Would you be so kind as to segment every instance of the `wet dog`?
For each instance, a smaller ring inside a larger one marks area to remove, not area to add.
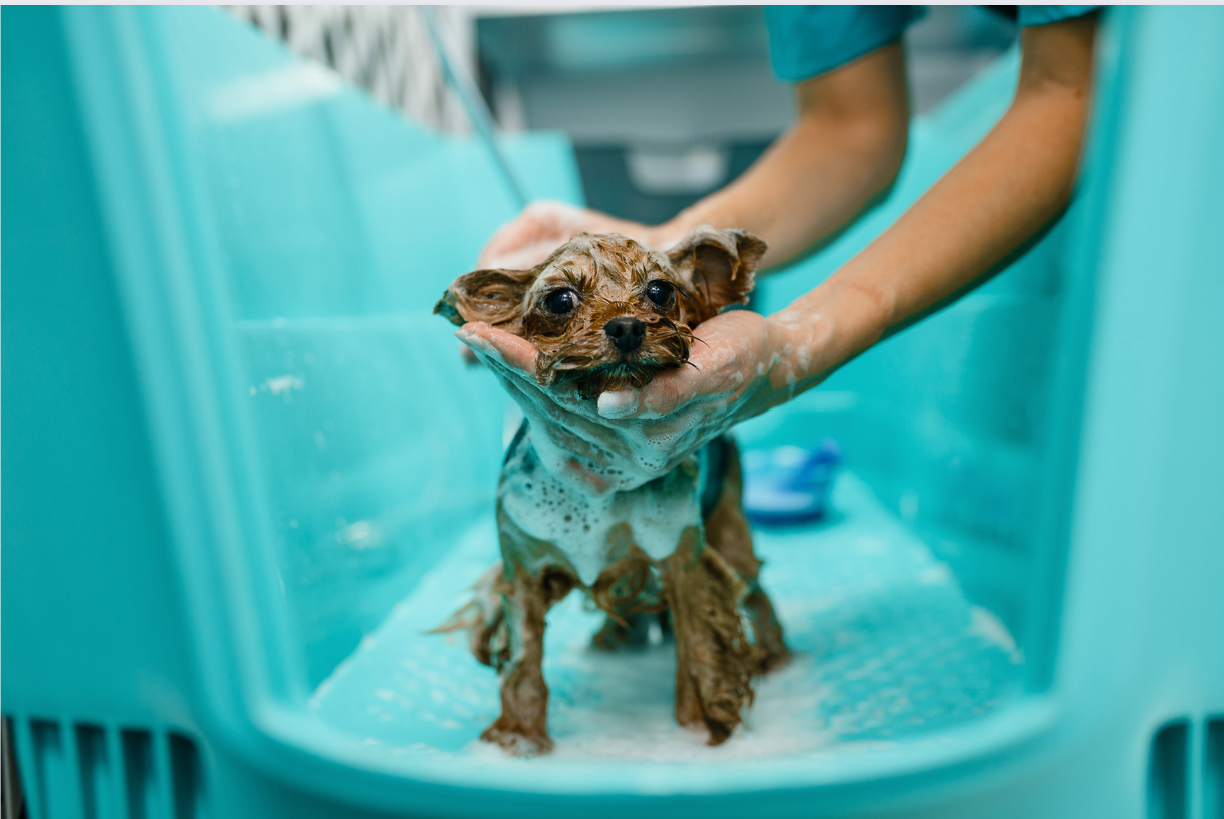
[[[476,658],[500,671],[502,714],[481,736],[520,756],[545,753],[553,746],[546,729],[548,691],[541,669],[546,611],[577,587],[608,615],[593,644],[606,650],[646,644],[653,620],[674,637],[677,655],[675,714],[680,724],[706,726],[711,746],[727,740],[753,698],[752,678],[785,664],[790,658],[770,602],[758,582],[759,568],[742,505],[739,455],[730,437],[719,438],[663,475],[603,448],[530,411],[507,453],[499,482],[497,515],[502,561],[477,584],[475,599],[439,630],[468,629]],[[687,365],[695,327],[731,305],[746,303],[765,242],[743,231],[700,227],[664,254],[617,234],[579,234],[530,270],[479,270],[457,278],[434,309],[456,324],[479,320],[529,340],[539,351],[536,375],[540,384],[591,404],[602,391],[644,386],[662,371]]]

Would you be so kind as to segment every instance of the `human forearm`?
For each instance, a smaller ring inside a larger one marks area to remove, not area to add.
[[[965,289],[1055,217],[1065,205],[1074,181],[1087,117],[1091,76],[1093,20],[1088,18],[1025,31],[1025,57],[1018,91],[1012,106],[989,135],[887,231],[819,287],[773,318],[780,346],[796,352],[782,358],[772,380],[781,384],[792,371],[808,386],[821,380],[833,367]],[[800,367],[796,357],[803,348],[820,349]]]
[[[806,251],[850,222],[871,200],[892,182],[904,154],[909,117],[902,51],[899,42],[882,47],[838,69],[796,86],[797,116],[795,124],[739,180],[703,199],[663,225],[650,226],[555,202],[535,202],[493,236],[477,259],[480,267],[530,268],[579,231],[620,233],[658,250],[672,247],[698,225],[745,229],[763,238],[770,246],[763,264],[776,265]]]
[[[727,187],[703,199],[663,225],[650,229],[645,237],[652,246],[667,248],[698,225],[745,229],[765,239],[770,247],[763,263],[773,266],[796,256],[847,224],[862,208],[891,183],[904,155],[908,115],[901,44],[894,42],[838,70],[799,85],[796,92],[798,109],[797,121],[744,175]]]

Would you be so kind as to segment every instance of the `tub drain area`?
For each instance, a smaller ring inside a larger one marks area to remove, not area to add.
[[[609,654],[589,649],[589,639],[603,620],[576,592],[549,612],[544,673],[551,690],[549,726],[556,748],[550,756],[528,760],[514,759],[477,738],[499,712],[497,674],[471,657],[462,635],[426,634],[466,601],[469,587],[498,556],[491,510],[449,553],[321,685],[310,700],[313,716],[344,732],[354,746],[408,762],[414,757],[461,760],[467,765],[549,766],[575,760],[645,762],[740,768],[778,761],[872,752],[900,744],[941,742],[941,732],[999,709],[1021,693],[1022,656],[999,618],[967,600],[948,567],[878,502],[863,482],[847,472],[838,479],[833,495],[834,521],[806,528],[755,532],[759,553],[766,561],[761,578],[777,607],[795,660],[785,669],[758,680],[756,701],[742,727],[722,747],[706,747],[704,734],[677,726],[673,717],[675,654],[668,641],[644,650]]]

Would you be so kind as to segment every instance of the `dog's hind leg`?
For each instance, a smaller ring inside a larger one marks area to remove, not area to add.
[[[706,538],[709,545],[723,557],[748,586],[742,605],[752,623],[757,644],[762,650],[758,673],[767,673],[786,665],[791,657],[784,641],[783,632],[770,600],[758,582],[761,562],[754,553],[750,530],[742,505],[742,475],[737,446],[727,439],[727,463],[722,492],[717,503],[705,520]]]
[[[568,575],[551,569],[532,575],[521,567],[509,567],[503,581],[504,621],[508,636],[507,650],[497,658],[501,691],[502,714],[481,735],[482,740],[496,743],[508,752],[522,756],[533,756],[549,752],[553,744],[546,727],[547,708],[549,692],[542,673],[543,643],[546,611],[570,591],[574,583]]]
[[[665,577],[666,593],[673,617],[677,655],[676,698],[676,718],[683,725],[705,723],[710,735],[709,745],[718,745],[725,741],[742,719],[742,709],[752,701],[751,679],[758,666],[760,651],[747,640],[737,605],[745,590],[744,584],[722,556],[705,546],[700,529],[693,527],[684,532],[679,548],[667,559]]]

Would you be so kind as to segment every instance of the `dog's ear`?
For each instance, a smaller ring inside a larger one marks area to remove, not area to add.
[[[454,281],[436,305],[433,312],[441,315],[458,326],[470,321],[481,321],[514,334],[520,334],[525,295],[538,274],[539,267],[526,270],[492,269],[478,270],[461,276]]]
[[[695,325],[714,316],[730,305],[747,303],[749,294],[754,287],[754,274],[767,246],[765,242],[751,233],[739,229],[719,230],[702,224],[666,253],[674,268],[691,286],[697,301],[690,325]]]

